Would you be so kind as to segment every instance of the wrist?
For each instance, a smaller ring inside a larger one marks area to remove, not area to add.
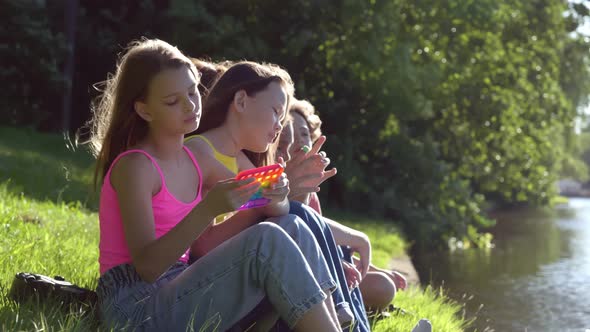
[[[310,194],[301,194],[294,196],[290,197],[291,200],[294,200],[300,202],[304,204],[309,205],[309,202]]]
[[[288,214],[290,208],[289,201],[286,197],[284,200],[274,203],[267,205],[263,207],[264,211],[267,216],[282,216]]]
[[[224,213],[223,212],[223,211],[215,206],[216,205],[210,203],[210,202],[206,197],[201,203],[197,205],[193,211],[204,220],[209,224],[213,222],[215,218],[216,217]]]
[[[352,231],[348,233],[349,242],[354,246],[359,246],[363,244],[368,243],[369,240],[367,235],[364,233],[356,230],[352,230]]]

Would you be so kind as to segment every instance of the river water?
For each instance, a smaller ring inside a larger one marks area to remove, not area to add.
[[[494,236],[495,249],[487,250],[470,250],[421,254],[414,255],[414,262],[423,283],[430,281],[436,286],[444,285],[452,298],[466,303],[466,317],[476,317],[475,324],[477,331],[571,331],[590,332],[590,199],[571,198],[568,204],[549,210],[531,209],[497,213],[493,216],[498,224],[490,231]]]

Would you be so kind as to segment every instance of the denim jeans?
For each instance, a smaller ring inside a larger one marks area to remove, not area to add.
[[[296,215],[303,220],[313,233],[324,255],[333,276],[337,279],[338,287],[332,294],[336,307],[349,306],[352,310],[355,317],[356,323],[350,330],[361,332],[370,331],[370,327],[366,313],[361,293],[358,287],[351,291],[349,291],[341,261],[342,257],[351,263],[350,251],[346,248],[342,248],[336,245],[332,232],[322,216],[308,206],[299,202],[291,201],[289,213]]]
[[[357,287],[350,292],[350,300],[349,300],[353,310],[353,312],[357,321],[357,327],[351,330],[361,332],[370,331],[370,324],[366,312],[361,292],[359,287]],[[341,258],[352,264],[353,263],[350,249],[346,247],[339,246],[338,248],[341,252]]]
[[[137,330],[159,330],[182,331],[192,328],[203,331],[225,331],[249,312],[266,297],[289,328],[293,328],[298,321],[310,308],[326,299],[326,293],[334,289],[336,283],[330,278],[318,282],[308,262],[309,258],[304,257],[297,243],[275,223],[263,222],[249,228],[225,242],[189,266],[182,263],[175,264],[153,283],[143,282],[131,264],[118,265],[101,276],[97,290],[101,317],[108,328],[129,328]],[[319,249],[316,245],[317,265],[325,264]]]

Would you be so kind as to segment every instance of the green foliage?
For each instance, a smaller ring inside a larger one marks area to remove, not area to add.
[[[590,39],[571,32],[589,15],[586,6],[562,1],[473,0],[425,1],[393,0],[358,1],[354,0],[237,1],[178,1],[133,0],[121,2],[81,2],[76,43],[77,66],[75,71],[74,110],[88,110],[90,85],[105,78],[106,72],[113,70],[117,52],[131,40],[141,36],[158,37],[174,44],[191,56],[223,60],[245,59],[274,62],[287,68],[296,83],[298,97],[309,99],[316,107],[324,123],[323,131],[329,138],[325,146],[340,174],[324,185],[321,195],[325,205],[400,221],[405,232],[420,245],[445,245],[450,238],[469,239],[474,244],[487,242],[485,234],[480,240],[469,229],[481,230],[492,223],[482,216],[483,203],[544,205],[553,201],[556,194],[555,182],[561,175],[585,179],[589,170],[580,160],[583,149],[572,130],[580,109],[587,105],[590,88],[589,55]],[[28,36],[25,27],[33,21],[17,15],[17,34]],[[52,47],[34,51],[42,58],[55,59]],[[57,73],[50,71],[39,83],[47,85]],[[39,38],[47,45],[54,45],[52,34]],[[78,125],[82,123],[89,114],[76,112]],[[10,4],[13,12],[17,6],[15,1],[1,0]],[[30,44],[34,39],[18,37]]]
[[[480,240],[470,235],[471,224],[479,228],[490,223],[479,215],[483,199],[503,204],[528,203],[546,205],[555,194],[555,182],[562,173],[582,175],[587,171],[574,153],[570,138],[578,107],[585,103],[588,93],[588,42],[579,36],[569,34],[563,14],[568,9],[566,3],[547,1],[520,2],[516,1],[426,1],[422,2],[382,1],[363,3],[351,2],[342,7],[351,15],[345,19],[356,29],[341,29],[340,35],[327,41],[322,47],[326,55],[326,63],[336,73],[347,72],[346,79],[334,80],[355,88],[335,87],[336,99],[348,97],[356,88],[363,99],[345,104],[360,111],[347,113],[335,108],[329,110],[327,125],[334,121],[344,122],[336,133],[346,132],[336,149],[345,153],[339,160],[344,161],[343,173],[354,174],[345,185],[346,189],[361,193],[362,201],[349,196],[346,206],[367,207],[403,220],[408,233],[422,239],[440,238],[440,234],[457,235],[476,243],[489,243],[485,234]]]
[[[0,13],[0,18],[3,23],[0,27],[0,38],[2,42],[0,49],[0,56],[3,60],[0,69],[0,79],[3,83],[1,99],[4,105],[0,111],[0,122],[5,124],[18,125],[28,125],[37,128],[50,128],[59,122],[60,118],[55,119],[55,114],[59,114],[59,106],[61,105],[60,92],[63,83],[59,66],[59,62],[63,52],[64,43],[62,34],[52,32],[46,8],[33,1],[1,0],[0,5],[2,9]]]
[[[545,204],[554,193],[554,187],[564,155],[564,136],[570,132],[576,111],[561,89],[559,78],[563,44],[566,34],[561,14],[566,8],[561,3],[541,1],[523,3],[506,1],[490,3],[493,8],[473,4],[457,7],[469,6],[468,15],[454,24],[455,33],[450,38],[432,42],[432,53],[441,48],[441,56],[448,60],[440,87],[433,90],[434,107],[439,111],[433,124],[434,135],[441,144],[444,158],[456,166],[459,175],[471,181],[477,191],[497,201],[509,203],[522,202]],[[438,60],[423,54],[419,61],[431,62]],[[441,17],[452,15],[440,9]],[[489,16],[482,22],[483,15]]]
[[[581,133],[573,135],[572,140],[572,155],[571,159],[573,165],[570,167],[575,170],[565,174],[566,176],[580,181],[585,182],[585,186],[587,187],[590,173],[588,171],[590,168],[590,133],[587,128],[584,128]],[[568,169],[566,166],[565,168],[566,172]],[[574,172],[578,170],[581,170],[578,172]]]

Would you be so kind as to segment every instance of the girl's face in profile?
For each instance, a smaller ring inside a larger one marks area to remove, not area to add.
[[[201,99],[197,87],[198,81],[189,68],[184,66],[180,68],[163,70],[154,77],[149,84],[147,96],[144,102],[136,102],[140,104],[136,109],[141,109],[140,116],[149,123],[150,129],[167,133],[184,134],[194,131],[198,126],[201,114]]]
[[[288,121],[281,132],[279,139],[279,142],[276,153],[276,158],[282,157],[285,162],[291,159],[290,150],[294,142],[293,131],[293,126],[292,121]]]
[[[277,82],[272,82],[264,89],[251,96],[245,95],[243,103],[243,111],[239,112],[241,133],[240,138],[244,149],[255,152],[265,152],[276,139],[282,129],[281,123],[286,114],[287,94],[283,86]]]
[[[304,146],[307,146],[311,148],[312,144],[309,127],[307,122],[303,116],[297,112],[291,112],[292,116],[293,131],[294,143],[291,147],[290,155],[299,150]]]

